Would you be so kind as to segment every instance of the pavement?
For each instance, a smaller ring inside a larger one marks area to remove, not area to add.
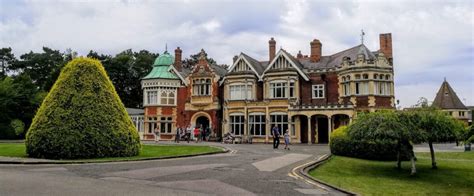
[[[300,144],[291,146],[291,150],[277,149],[273,149],[271,144],[246,144],[192,143],[188,144],[182,142],[181,145],[208,145],[221,146],[229,149],[230,153],[171,159],[128,162],[77,164],[66,164],[14,165],[10,164],[0,165],[0,195],[139,195],[293,195],[337,195],[341,192],[317,186],[313,183],[306,181],[292,173],[293,169],[306,163],[314,161],[329,153],[328,145],[314,145]]]

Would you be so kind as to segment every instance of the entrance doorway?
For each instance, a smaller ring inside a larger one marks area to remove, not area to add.
[[[328,129],[329,131],[328,122],[328,117],[324,115],[313,115],[311,118],[311,143],[328,143]]]
[[[300,130],[300,137],[301,143],[308,143],[308,118],[306,116],[300,115],[296,117],[299,118],[299,122],[300,122],[299,126]]]
[[[203,130],[204,130],[209,127],[209,120],[208,118],[204,116],[201,116],[197,118],[195,123],[196,127],[198,127],[202,126]]]

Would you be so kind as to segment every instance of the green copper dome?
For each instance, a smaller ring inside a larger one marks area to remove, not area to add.
[[[154,62],[153,66],[167,65],[171,65],[174,64],[174,57],[171,55],[170,55],[166,50],[163,54],[156,58],[155,62]]]
[[[156,58],[155,62],[154,60],[153,68],[149,74],[142,79],[179,79],[177,75],[169,71],[171,66],[173,66],[174,62],[174,57],[171,55],[166,51],[163,54]]]

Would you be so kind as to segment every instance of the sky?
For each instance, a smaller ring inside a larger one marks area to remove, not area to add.
[[[322,42],[322,55],[330,55],[360,44],[361,28],[365,32],[364,44],[373,51],[379,50],[379,33],[392,33],[395,78],[395,95],[403,107],[413,106],[421,96],[432,101],[445,77],[465,105],[474,105],[474,12],[473,1],[466,0],[430,1],[401,0],[393,1],[357,0],[351,1],[281,0],[238,1],[222,0],[72,0],[67,1],[63,0],[0,0],[0,47],[11,47],[17,57],[29,51],[41,52],[43,46],[63,51],[69,48],[84,56],[91,50],[113,55],[127,49],[140,50],[144,49],[157,53],[163,53],[166,44],[171,52],[178,46],[183,50],[184,57],[200,52],[201,47],[220,64],[231,64],[233,56],[243,52],[259,60],[268,60],[268,40],[273,36],[277,43],[277,48],[282,48],[295,55],[300,49],[303,54],[309,54],[311,40],[318,39]]]

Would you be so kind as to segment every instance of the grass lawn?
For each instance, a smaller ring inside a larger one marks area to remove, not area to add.
[[[436,154],[438,169],[436,170],[431,169],[431,161],[429,152],[427,153],[416,153],[418,160],[416,163],[417,169],[417,176],[410,176],[410,166],[409,162],[403,162],[401,171],[395,168],[396,162],[392,162],[372,161],[338,156],[334,156],[326,163],[310,172],[311,176],[338,187],[363,195],[474,195],[474,152],[440,152]]]
[[[89,161],[93,162],[110,161],[131,160],[135,160],[155,158],[172,157],[177,156],[192,155],[223,151],[222,149],[214,147],[206,146],[191,146],[169,145],[143,145],[140,153],[138,156],[128,157],[120,157],[102,158],[94,159],[74,160],[70,160],[71,162],[78,161]],[[27,157],[24,143],[0,143],[0,156],[15,157]]]

